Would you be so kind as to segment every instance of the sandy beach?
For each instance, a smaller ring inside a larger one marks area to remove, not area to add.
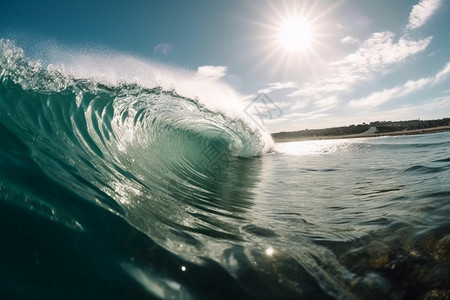
[[[339,135],[333,136],[310,136],[306,137],[300,136],[295,137],[277,138],[273,138],[275,142],[287,142],[300,141],[313,140],[332,139],[336,139],[359,138],[365,138],[387,136],[398,136],[407,135],[424,134],[441,132],[446,131],[450,131],[450,126],[441,126],[439,127],[429,128],[425,129],[413,130],[408,130],[400,131],[385,133],[379,133],[367,134],[363,133],[359,134]]]

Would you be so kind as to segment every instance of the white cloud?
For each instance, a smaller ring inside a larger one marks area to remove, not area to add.
[[[341,39],[341,43],[346,44],[355,45],[359,45],[360,43],[360,41],[356,38],[351,36],[347,36]]]
[[[366,120],[364,121],[377,120],[388,120],[411,119],[415,119],[419,118],[426,119],[435,119],[439,118],[448,117],[446,113],[450,108],[450,96],[445,96],[443,97],[435,98],[424,102],[419,104],[403,106],[395,109],[390,109],[386,111],[373,111],[371,115],[365,115]]]
[[[417,41],[408,40],[403,37],[400,38],[396,44],[394,41],[394,33],[387,31],[372,34],[370,38],[363,42],[360,48],[355,53],[348,55],[345,59],[332,64],[340,73],[349,74],[356,73],[366,77],[371,73],[383,71],[390,65],[404,61],[408,57],[424,50],[429,44],[431,40],[431,37]]]
[[[217,66],[205,65],[207,66],[202,66],[198,67],[197,71],[197,75],[204,78],[216,79],[220,79],[226,75],[227,67],[225,66]]]
[[[441,0],[422,0],[414,6],[410,14],[409,18],[409,22],[406,28],[409,29],[415,29],[420,27],[424,25],[427,21],[439,8],[442,2]]]
[[[450,109],[450,96],[443,96],[445,97],[440,97],[432,100],[423,104],[419,107],[418,111],[427,110],[431,111],[438,110],[442,111],[444,112],[449,110],[444,110],[445,107],[449,107]]]
[[[292,81],[288,81],[290,82],[279,82],[269,83],[267,88],[257,91],[260,93],[264,93],[266,94],[271,92],[275,90],[287,89],[296,87],[295,83]]]
[[[316,101],[315,104],[318,107],[324,110],[327,110],[332,108],[336,106],[336,105],[339,101],[337,98],[337,97],[330,96]]]
[[[269,86],[273,89],[282,89],[291,88],[295,87],[295,83],[292,81],[288,81],[290,82],[281,82],[269,83],[268,86]]]
[[[436,75],[434,79],[433,84],[439,83],[440,82],[445,79],[450,72],[450,62],[448,62],[446,66],[439,72]]]
[[[169,43],[161,43],[157,45],[154,48],[153,52],[156,53],[160,54],[165,55],[169,54],[173,48],[174,47],[173,44]]]
[[[403,84],[390,89],[385,89],[381,91],[373,93],[366,97],[350,101],[350,106],[355,107],[375,107],[380,105],[390,100],[397,99],[421,90],[434,84],[436,84],[444,80],[450,72],[450,61],[444,68],[435,75],[430,77],[423,78],[416,80],[410,80]]]
[[[311,112],[305,113],[292,113],[289,117],[298,119],[307,120],[311,120],[323,118],[329,116],[329,114],[322,113],[315,111]]]
[[[402,36],[396,43],[392,32],[385,31],[372,34],[367,40],[363,41],[358,49],[353,53],[348,55],[343,59],[339,61],[333,62],[329,65],[330,70],[329,75],[315,82],[303,84],[300,89],[290,94],[290,97],[299,96],[309,97],[315,99],[321,99],[351,92],[357,84],[372,79],[376,74],[389,71],[389,67],[402,62],[411,56],[421,52],[430,44],[431,37],[416,41],[407,39]]]

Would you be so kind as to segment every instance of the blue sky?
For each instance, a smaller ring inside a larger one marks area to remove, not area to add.
[[[70,47],[89,49],[101,47],[201,73],[227,83],[237,91],[244,102],[256,106],[270,132],[330,127],[382,120],[430,119],[450,117],[450,0],[379,1],[367,0],[339,1],[324,0],[312,1],[212,0],[208,1],[164,0],[114,1],[31,1],[17,0],[2,4],[0,15],[0,37],[14,39],[19,46],[32,53],[36,43],[49,40]],[[280,42],[280,29],[286,20],[299,17],[308,22],[310,38],[309,46],[301,50],[290,50]],[[262,92],[272,101],[268,106],[252,101]],[[264,109],[277,109],[277,114],[264,113]]]

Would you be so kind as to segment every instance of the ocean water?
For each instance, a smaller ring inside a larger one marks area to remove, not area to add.
[[[315,299],[444,299],[450,298],[450,132],[423,135],[364,139],[305,141],[274,144],[267,133],[247,117],[229,89],[214,82],[125,57],[72,53],[65,55],[53,50],[51,63],[28,58],[11,40],[0,40],[0,299],[237,299],[282,298]]]

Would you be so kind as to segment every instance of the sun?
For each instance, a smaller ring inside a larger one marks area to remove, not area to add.
[[[281,24],[279,28],[278,39],[280,46],[286,50],[294,52],[301,51],[306,51],[310,46],[312,38],[312,31],[311,26],[307,20],[299,16],[296,16],[285,19]]]
[[[302,1],[281,0],[277,1],[266,1],[267,5],[262,7],[255,7],[256,17],[248,20],[252,27],[252,36],[249,36],[249,41],[254,42],[254,46],[250,47],[252,59],[256,62],[254,68],[255,72],[263,71],[270,76],[289,80],[294,76],[301,78],[309,73],[314,74],[327,65],[328,53],[332,53],[332,46],[336,35],[342,35],[336,33],[338,22],[333,18],[332,14],[343,1],[334,1],[337,3],[330,5],[326,5],[320,1]]]

